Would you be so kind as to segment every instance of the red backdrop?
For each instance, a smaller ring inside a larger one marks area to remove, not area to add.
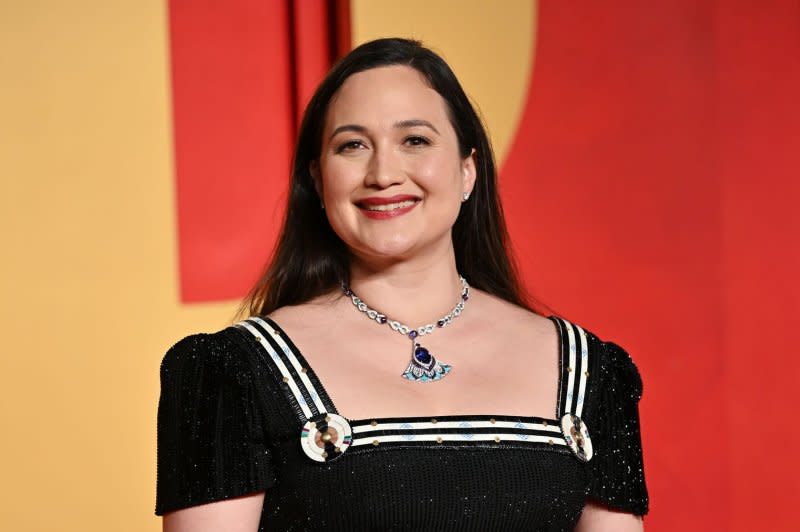
[[[275,242],[280,223],[298,118],[312,93],[334,59],[350,46],[348,2],[340,0],[230,0],[226,2],[199,2],[192,0],[169,0],[173,109],[181,298],[185,303],[239,298],[245,294],[259,276]]]
[[[790,453],[800,442],[789,393],[800,372],[788,333],[798,321],[800,254],[797,248],[800,220],[796,208],[800,195],[800,4],[789,0],[760,3],[743,1],[599,2],[539,1],[536,59],[527,102],[511,152],[502,166],[501,187],[517,252],[531,292],[560,313],[627,348],[640,368],[645,384],[641,408],[646,474],[652,500],[647,530],[789,530],[799,483]],[[170,2],[182,300],[189,302],[241,297],[254,279],[273,244],[285,191],[296,113],[347,36],[343,3],[316,2],[317,10],[297,11],[295,3],[234,0],[217,9],[184,0]]]

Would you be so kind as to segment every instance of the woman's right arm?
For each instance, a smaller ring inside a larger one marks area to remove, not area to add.
[[[239,531],[255,532],[258,528],[266,492],[276,481],[263,413],[255,398],[254,377],[246,356],[238,342],[233,341],[230,331],[217,333],[194,335],[181,340],[166,353],[161,365],[161,391],[158,410],[158,431],[156,514],[163,517],[163,529],[170,532]]]
[[[174,511],[163,516],[163,532],[256,532],[258,528],[265,494],[263,492],[201,505]]]

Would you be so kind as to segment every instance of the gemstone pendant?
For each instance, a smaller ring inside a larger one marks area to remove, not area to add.
[[[414,341],[411,360],[407,368],[402,375],[406,379],[419,382],[430,382],[439,380],[446,376],[451,369],[450,365],[437,361],[435,357],[424,347]]]

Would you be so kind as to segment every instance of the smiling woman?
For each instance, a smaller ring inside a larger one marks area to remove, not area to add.
[[[475,180],[474,149],[462,160],[458,139],[447,115],[447,104],[414,67],[396,65],[370,69],[353,75],[344,82],[327,109],[319,163],[312,163],[312,173],[317,191],[323,199],[329,221],[334,231],[362,263],[381,257],[409,258],[437,249],[445,251],[452,246],[450,231],[458,215],[463,197],[470,192]]]
[[[451,70],[441,58],[415,41],[383,38],[358,47],[333,68],[308,104],[298,139],[286,216],[273,260],[246,302],[250,317],[217,333],[188,336],[169,350],[162,361],[158,429],[158,488],[156,509],[169,532],[198,530],[201,523],[231,530],[552,530],[591,529],[640,530],[649,505],[643,470],[638,408],[643,386],[637,368],[623,348],[562,317],[540,315],[525,303],[509,253],[492,152],[484,128]]]

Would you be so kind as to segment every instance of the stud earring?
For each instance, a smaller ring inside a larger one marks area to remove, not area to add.
[[[469,192],[465,192],[463,195],[463,199],[462,202],[468,201],[470,194]]]

